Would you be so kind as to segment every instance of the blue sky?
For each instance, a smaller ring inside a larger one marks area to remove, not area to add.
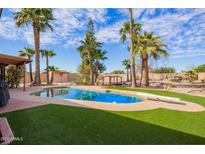
[[[50,59],[50,65],[54,65],[63,70],[67,70],[71,72],[76,72],[81,61],[80,56],[76,49],[79,45],[80,40],[84,38],[88,18],[94,19],[95,29],[97,39],[103,43],[103,49],[107,51],[108,60],[104,62],[107,68],[106,73],[116,69],[123,69],[121,62],[124,59],[129,57],[129,53],[127,50],[127,43],[123,44],[120,42],[119,35],[119,30],[128,19],[128,13],[127,9],[53,9],[55,20],[51,23],[54,28],[54,32],[48,31],[41,34],[41,49],[51,49],[56,52],[57,56]],[[205,9],[133,9],[133,16],[138,22],[142,23],[145,30],[150,31],[161,37],[168,46],[168,51],[170,55],[168,59],[161,58],[158,62],[150,61],[151,65],[156,67],[161,66],[170,66],[175,67],[177,71],[183,70],[205,63]],[[24,47],[33,47],[33,34],[31,26],[16,29],[12,13],[20,9],[4,9],[2,17],[0,21],[0,53],[12,54],[13,55],[18,55],[18,51],[24,49]],[[45,58],[41,59],[41,69],[45,69]]]

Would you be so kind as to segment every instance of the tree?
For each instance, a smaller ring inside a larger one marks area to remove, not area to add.
[[[94,25],[92,20],[90,19],[89,18],[88,25],[88,29],[86,33],[85,39],[81,41],[81,43],[80,48],[79,46],[77,50],[80,52],[82,58],[82,62],[86,65],[87,63],[89,66],[89,83],[92,85],[94,85],[94,71],[95,71],[93,66],[94,64],[94,54],[97,50],[101,50],[103,44],[97,41],[95,36],[94,35]]]
[[[122,63],[125,68],[127,72],[127,83],[129,80],[129,71],[131,67],[130,64],[130,60],[128,59],[126,59],[122,61]]]
[[[201,64],[203,65],[199,65],[199,66],[195,68],[195,70],[197,73],[204,72],[205,72],[205,64]]]
[[[156,68],[151,72],[156,73],[175,73],[176,72],[175,68],[171,67],[159,67],[161,68]]]
[[[192,81],[197,80],[198,76],[196,71],[194,70],[188,70],[190,71],[185,71],[184,74],[186,79],[190,81],[188,82],[194,82]]]
[[[6,78],[6,82],[7,82],[9,88],[11,88],[18,87],[20,83],[21,79],[22,81],[23,75],[23,69],[22,67],[18,67],[14,65],[9,65],[7,68],[7,72],[5,78]]]
[[[126,73],[122,70],[114,70],[114,71],[110,73],[112,74],[122,74]]]
[[[51,79],[49,83],[52,84],[53,83],[54,75],[53,76],[54,71],[60,70],[58,69],[60,68],[53,66],[48,66],[48,71],[51,72]]]
[[[139,42],[136,42],[137,45],[138,43],[138,47],[136,49],[136,53],[141,56],[142,61],[141,76],[140,85],[143,84],[143,86],[149,86],[149,70],[148,61],[150,55],[154,60],[158,60],[161,55],[165,57],[169,56],[168,55],[167,51],[163,48],[167,47],[166,44],[164,44],[160,38],[161,37],[154,36],[153,33],[149,33],[145,31],[144,30],[144,34],[140,36]]]
[[[49,58],[50,58],[56,55],[54,51],[50,50],[41,50],[41,54],[43,58],[44,56],[46,59],[46,65],[47,79],[47,84],[49,84],[49,71],[48,69],[49,65]]]
[[[131,74],[131,87],[136,87],[136,81],[135,64],[135,53],[134,51],[137,46],[137,45],[136,43],[134,47],[134,41],[138,39],[138,36],[141,30],[141,24],[138,24],[134,22],[132,13],[132,9],[131,8],[127,9],[129,10],[130,21],[125,23],[123,27],[123,28],[120,29],[120,33],[122,42],[124,43],[127,37],[127,34],[129,34],[130,38],[130,43],[129,47],[130,51],[130,58]]]
[[[26,57],[30,60],[32,60],[32,58],[35,53],[35,51],[33,49],[29,48],[25,48],[24,51],[20,50],[19,52],[19,56],[22,57]],[[29,67],[30,79],[31,84],[33,82],[32,67],[32,63],[29,63]]]
[[[14,13],[14,18],[16,22],[16,26],[18,27],[22,27],[24,25],[28,26],[31,22],[33,29],[34,37],[35,55],[35,76],[34,85],[41,85],[40,72],[40,51],[39,53],[40,45],[40,32],[44,32],[48,29],[50,29],[52,31],[53,29],[49,22],[54,19],[53,18],[52,9],[48,9],[32,8],[23,8],[25,9],[21,9],[21,11]]]
[[[102,62],[103,61],[107,59],[106,54],[108,52],[104,51],[103,52],[100,48],[100,50],[95,50],[94,55],[94,64],[95,68],[94,72],[95,76],[95,82],[97,81],[99,74],[100,73],[101,73],[106,70],[106,68]]]

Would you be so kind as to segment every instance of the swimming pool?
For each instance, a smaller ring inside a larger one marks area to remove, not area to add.
[[[69,88],[65,87],[67,88],[52,88],[44,89],[43,91],[32,94],[32,95],[44,97],[54,98],[69,99],[82,100],[99,102],[116,103],[138,103],[142,101],[142,99],[135,97],[127,96],[119,94],[116,94],[108,92],[97,92],[85,90],[77,89],[73,88]]]

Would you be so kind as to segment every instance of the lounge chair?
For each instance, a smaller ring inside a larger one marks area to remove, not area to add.
[[[146,99],[150,100],[161,101],[171,103],[181,104],[183,105],[186,103],[184,103],[179,99],[181,98],[176,98],[164,96],[162,96],[151,94],[140,92],[135,93],[139,96],[145,97]]]

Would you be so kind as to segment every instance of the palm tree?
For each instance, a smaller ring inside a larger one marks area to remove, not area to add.
[[[124,66],[127,72],[127,83],[129,80],[129,71],[131,67],[130,64],[130,60],[128,59],[126,59],[122,61],[122,63]]]
[[[98,78],[99,74],[103,69],[102,70],[103,67],[101,61],[103,61],[107,59],[106,54],[108,53],[105,51],[97,50],[94,52],[95,66],[95,83]]]
[[[32,49],[30,48],[26,48],[24,49],[26,50],[22,51],[23,50],[19,51],[19,56],[22,57],[28,57],[29,60],[32,60],[32,58],[35,53],[36,52]],[[31,84],[33,82],[32,67],[32,63],[29,63],[29,67],[30,79]]]
[[[81,43],[80,48],[79,46],[77,50],[78,50],[81,54],[82,55],[87,59],[89,65],[90,81],[89,81],[91,85],[94,85],[94,69],[93,65],[94,61],[94,52],[102,47],[102,43],[98,42],[97,41],[95,36],[94,35],[94,29],[93,25],[94,25],[91,19],[89,19],[88,26],[88,30],[86,34],[85,39],[81,41]]]
[[[0,18],[1,18],[3,10],[3,8],[0,8]]]
[[[160,38],[161,37],[154,36],[153,33],[149,33],[145,31],[143,36],[141,36],[140,43],[140,44],[137,49],[137,54],[139,54],[142,60],[141,76],[140,85],[143,84],[143,86],[149,86],[149,70],[148,61],[150,55],[154,60],[158,60],[159,59],[161,55],[165,57],[169,56],[168,55],[168,52],[163,48],[167,47],[166,44],[164,44]]]
[[[54,66],[48,66],[48,71],[51,72],[51,77],[50,84],[54,83],[53,82],[54,76],[53,77],[53,72],[59,70],[59,68]]]
[[[133,9],[129,8],[130,24],[130,61],[132,76],[132,80],[131,87],[136,87],[136,80],[135,65],[135,58],[134,51],[133,36],[133,19],[132,10]]]
[[[40,72],[40,51],[39,53],[40,45],[40,32],[45,32],[48,28],[52,31],[53,29],[49,22],[54,19],[53,18],[52,9],[48,9],[32,8],[23,8],[25,9],[21,9],[21,11],[14,13],[14,18],[16,21],[16,23],[17,27],[21,27],[24,25],[29,25],[29,23],[31,23],[33,28],[34,37],[35,51],[35,76],[34,85],[41,85]]]
[[[47,84],[49,84],[49,69],[48,71],[49,63],[49,58],[50,58],[56,55],[54,51],[50,50],[41,50],[41,53],[42,57],[46,57],[46,65],[47,79]]]
[[[141,24],[135,23],[133,19],[132,13],[132,9],[131,8],[127,9],[129,10],[130,22],[126,22],[123,27],[123,28],[120,29],[120,33],[122,42],[124,43],[127,38],[127,34],[129,34],[130,38],[130,43],[129,47],[130,51],[130,58],[131,74],[131,87],[136,87],[136,81],[135,64],[135,53],[134,51],[137,46],[136,45],[135,43],[134,45],[135,40],[138,40],[138,36],[141,30]]]

